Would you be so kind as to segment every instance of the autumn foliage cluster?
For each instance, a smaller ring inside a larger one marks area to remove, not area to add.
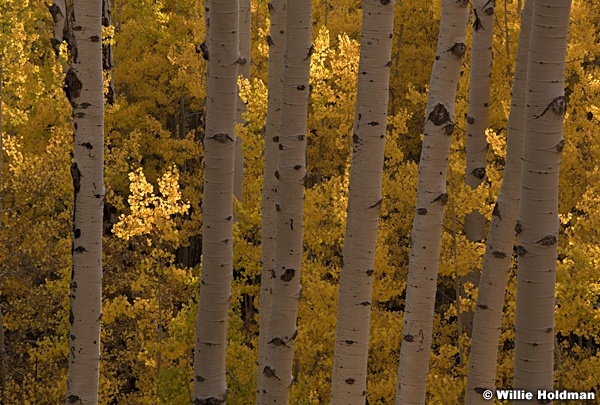
[[[105,186],[102,342],[100,397],[101,404],[190,404],[195,321],[201,270],[203,155],[202,142],[207,68],[199,48],[204,38],[204,12],[196,0],[113,1],[113,26],[104,29],[104,40],[113,43],[116,101],[105,112]],[[44,2],[38,0],[0,1],[0,31],[2,147],[0,250],[0,308],[3,320],[6,367],[0,402],[7,404],[54,404],[64,402],[67,372],[73,195],[71,174],[72,122],[70,107],[62,90],[67,49],[61,48],[57,59],[50,43],[52,21]],[[314,0],[313,7],[314,52],[311,61],[311,92],[308,116],[307,176],[305,183],[303,271],[291,404],[319,404],[328,402],[333,362],[337,293],[343,248],[359,51],[361,1]],[[560,183],[560,226],[557,283],[555,371],[556,386],[579,391],[600,390],[600,247],[600,142],[596,134],[600,118],[600,7],[594,2],[574,0],[567,56],[565,138]],[[437,1],[405,2],[396,6],[382,201],[374,274],[367,393],[369,403],[392,403],[395,394],[408,262],[425,107],[441,9]],[[448,175],[448,202],[445,209],[427,400],[436,404],[457,404],[464,398],[470,337],[458,324],[459,313],[474,309],[478,290],[471,284],[460,286],[461,277],[482,261],[485,244],[468,240],[463,231],[464,216],[475,208],[490,220],[503,175],[510,91],[519,27],[520,0],[506,0],[496,5],[490,116],[488,128],[487,180],[473,191],[465,182],[465,118],[468,106],[468,56],[459,83]],[[250,80],[239,80],[240,98],[247,104],[246,123],[236,128],[244,144],[245,169],[242,200],[235,202],[234,269],[227,348],[229,404],[250,404],[255,398],[261,244],[261,193],[263,181],[263,129],[266,120],[269,16],[267,0],[252,1],[252,56]],[[499,348],[498,387],[512,387],[516,264],[510,273]]]

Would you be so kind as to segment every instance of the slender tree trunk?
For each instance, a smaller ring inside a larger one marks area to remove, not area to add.
[[[426,114],[423,143],[419,167],[416,212],[411,237],[411,249],[410,254],[398,379],[399,384],[396,399],[396,404],[425,404],[426,387],[429,364],[429,353],[431,346],[440,244],[445,205],[448,199],[446,191],[446,174],[452,134],[454,129],[454,105],[462,58],[466,50],[465,39],[466,27],[468,19],[468,1],[442,0],[442,13],[436,55],[430,82],[430,90]]]
[[[47,7],[49,10],[53,18],[53,36],[51,39],[51,43],[55,52],[58,56],[60,46],[65,36],[66,26],[66,22],[67,10],[65,0],[53,0],[52,5]]]
[[[264,395],[262,401],[266,404],[287,404],[290,386],[293,382],[292,370],[295,338],[297,333],[297,309],[301,288],[300,284],[303,244],[303,223],[304,181],[306,173],[306,154],[307,116],[309,93],[310,60],[313,49],[311,16],[312,6],[311,0],[296,0],[287,3],[282,99],[280,123],[278,170],[273,174],[279,181],[276,208],[277,213],[275,270],[272,274],[272,290],[265,365],[262,371]]]
[[[199,303],[197,315],[194,366],[194,404],[208,404],[225,403],[227,396],[226,371],[225,365],[227,320],[231,288],[233,252],[233,185],[235,142],[235,124],[239,54],[238,19],[238,0],[211,1],[210,12],[211,21],[208,36],[208,69],[206,111],[206,128],[204,142],[204,174],[202,271]]]
[[[3,92],[3,55],[0,53],[0,229],[4,228],[3,219],[4,184],[3,169],[3,142],[2,138],[3,132],[3,123],[2,116],[3,110],[2,106]],[[1,404],[6,404],[6,391],[7,375],[8,371],[7,366],[7,362],[3,316],[2,308],[0,306],[0,390],[1,388],[0,401]]]
[[[3,316],[1,308],[0,311],[0,384],[1,384],[0,388],[2,391],[0,395],[0,403],[6,404],[6,386],[8,374],[7,361],[5,341],[5,336],[3,322]]]
[[[240,54],[239,75],[246,79],[250,79],[251,45],[251,7],[250,0],[239,0],[240,4],[239,17]],[[234,196],[240,202],[242,202],[243,190],[244,163],[243,146],[243,141],[241,137],[236,138],[235,163],[234,190]],[[246,112],[247,108],[246,104],[238,96],[237,105],[236,123],[241,124],[247,123],[241,116]]]
[[[475,0],[473,4],[474,20],[472,28],[472,45],[470,74],[469,103],[466,127],[466,184],[473,189],[477,188],[486,179],[486,162],[488,145],[485,133],[488,123],[490,96],[490,86],[492,70],[492,46],[494,23],[494,0]],[[486,219],[479,211],[475,210],[466,215],[464,225],[465,235],[469,241],[478,242],[485,240]],[[459,314],[463,326],[469,336],[471,336],[474,311],[466,311]],[[461,278],[461,285],[469,282],[478,287],[480,275],[480,269],[472,268],[467,275]],[[460,296],[465,297],[465,291],[461,287]]]
[[[466,400],[467,404],[486,404],[490,401],[483,400],[482,393],[485,389],[495,390],[496,369],[505,293],[511,263],[515,237],[515,227],[519,206],[521,179],[521,168],[525,122],[525,102],[529,40],[533,0],[527,0],[523,11],[512,92],[511,108],[509,117],[506,162],[502,184],[493,213],[484,259],[475,313],[470,353]]]
[[[113,105],[115,101],[115,95],[113,65],[112,42],[112,35],[107,35],[103,37],[102,56],[103,69],[108,79],[108,87],[106,91],[105,98],[108,105]],[[104,28],[109,29],[112,25],[112,20],[110,6],[110,0],[102,0],[102,24]]]
[[[515,378],[514,387],[531,391],[553,388],[555,288],[558,233],[559,229],[558,206],[558,193],[559,171],[563,146],[563,122],[566,111],[566,102],[564,94],[564,81],[567,40],[571,0],[535,0],[534,4],[529,52],[526,105],[526,126],[523,155],[521,200],[516,228],[519,240],[518,259],[515,336]]]
[[[102,226],[104,195],[103,170],[103,128],[104,108],[102,68],[102,0],[77,0],[66,14],[73,32],[69,41],[72,63],[65,80],[65,92],[73,108],[74,124],[74,161],[71,167],[74,190],[74,204],[71,289],[70,299],[71,305],[70,319],[68,381],[66,404],[98,404],[100,349],[100,329],[102,290]]]
[[[3,85],[3,57],[0,53],[0,229],[4,227],[3,222],[3,204],[4,196],[3,167],[2,163],[3,157],[3,140],[2,142],[3,126],[2,115],[3,111],[2,107]],[[6,404],[6,386],[8,369],[7,368],[7,364],[3,318],[2,308],[0,306],[0,388],[2,391],[0,397],[1,404]]]
[[[343,262],[340,281],[331,400],[331,404],[365,404],[366,395],[367,369],[372,286],[379,214],[382,202],[382,180],[386,130],[394,11],[394,2],[383,2],[376,0],[364,0],[363,5],[362,34],[353,140],[354,145],[349,184],[349,202],[343,252]]]
[[[273,0],[269,3],[270,17],[270,32],[267,40],[269,47],[269,69],[267,118],[264,133],[264,169],[262,198],[261,285],[259,308],[259,332],[258,365],[257,404],[262,402],[264,393],[263,372],[266,362],[266,351],[271,297],[271,285],[272,275],[275,271],[276,225],[276,200],[278,180],[275,176],[278,162],[278,147],[280,136],[279,126],[280,122],[284,46],[285,11],[285,0]]]

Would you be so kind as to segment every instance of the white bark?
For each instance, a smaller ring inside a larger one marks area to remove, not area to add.
[[[239,14],[240,59],[238,76],[248,79],[250,78],[251,46],[251,35],[250,31],[251,25],[251,7],[250,0],[239,0],[240,5]],[[241,137],[236,138],[235,163],[234,188],[234,196],[240,202],[242,202],[243,190],[244,165],[243,142]],[[246,104],[238,96],[236,122],[244,125],[246,121],[241,116],[246,112],[247,108]]]
[[[280,126],[278,168],[275,175],[279,180],[276,209],[277,215],[276,240],[276,265],[272,277],[272,297],[269,320],[267,349],[265,365],[262,371],[265,391],[262,400],[264,404],[287,404],[290,387],[293,381],[292,368],[295,341],[297,330],[297,309],[301,288],[300,284],[303,244],[303,216],[306,142],[310,60],[313,49],[312,43],[311,0],[288,1],[285,34],[285,46],[283,75],[282,108]]]
[[[470,70],[469,104],[466,122],[466,183],[470,188],[475,189],[486,180],[486,162],[488,145],[485,133],[488,123],[490,96],[490,87],[492,71],[492,47],[494,23],[494,0],[475,0],[473,4],[474,21],[472,27],[472,46]],[[464,232],[468,240],[476,242],[485,240],[486,219],[479,211],[475,210],[466,214],[464,221]],[[473,312],[469,310],[460,313],[461,323],[470,337],[472,332]],[[468,274],[461,278],[461,286],[467,282],[471,282],[474,286],[479,286],[480,268],[472,268]],[[461,287],[461,297],[465,297],[464,291]]]
[[[331,404],[364,404],[366,396],[367,368],[372,290],[378,222],[382,199],[382,179],[386,129],[394,10],[394,2],[384,2],[377,0],[364,0],[363,5],[363,15],[357,98],[353,140],[354,144],[349,184],[349,202],[343,252],[343,262],[340,281],[331,400]]]
[[[265,389],[263,383],[264,376],[263,371],[265,364],[270,305],[271,301],[271,285],[272,275],[275,270],[276,224],[276,209],[275,205],[278,181],[275,175],[278,163],[279,126],[280,122],[284,45],[285,12],[285,0],[273,0],[269,3],[270,17],[270,32],[267,40],[269,47],[269,69],[267,118],[264,133],[264,169],[262,198],[261,281],[261,287],[259,307],[259,333],[257,403],[261,403]]]
[[[204,141],[204,172],[202,269],[199,304],[197,313],[194,367],[194,404],[210,404],[225,403],[227,396],[225,357],[228,308],[230,299],[233,264],[233,186],[235,143],[235,125],[239,52],[238,21],[238,0],[211,1],[210,12],[211,21],[208,36],[208,69],[206,111],[206,129]]]
[[[484,405],[490,402],[483,399],[482,392],[486,389],[495,390],[496,372],[499,340],[501,329],[505,292],[510,268],[515,237],[515,227],[519,206],[521,179],[521,162],[523,150],[523,141],[525,126],[525,103],[529,39],[533,0],[527,0],[522,16],[512,92],[511,107],[508,124],[507,153],[503,180],[494,210],[485,252],[474,320],[469,362],[469,371],[467,384],[466,401],[467,405],[478,404]]]
[[[58,54],[60,46],[64,38],[67,14],[65,0],[53,0],[52,5],[48,6],[48,8],[53,18],[53,25],[54,27],[53,36],[51,40],[52,45],[56,53]]]
[[[518,261],[515,336],[515,378],[514,387],[531,391],[553,389],[555,287],[559,222],[558,213],[558,194],[559,172],[563,142],[563,122],[566,111],[566,102],[564,94],[564,80],[567,39],[571,0],[534,0],[528,65],[526,107],[526,127],[523,154],[521,200],[517,224],[518,246]]]
[[[104,107],[102,71],[102,0],[79,0],[74,3],[72,11],[67,13],[73,28],[71,48],[72,64],[65,78],[65,90],[73,108],[74,120],[74,161],[70,170],[73,178],[75,200],[74,206],[72,258],[71,302],[69,344],[68,381],[66,404],[98,404],[100,348],[100,329],[102,286],[102,223],[104,196],[103,175],[103,127]]]
[[[442,0],[442,13],[435,60],[432,71],[424,132],[424,138],[419,167],[416,212],[411,237],[411,246],[405,304],[405,309],[398,377],[399,384],[396,399],[396,404],[425,404],[426,387],[429,364],[429,353],[431,346],[440,244],[445,204],[448,198],[446,191],[446,177],[451,138],[454,128],[454,105],[462,58],[466,49],[465,37],[468,14],[468,1]]]

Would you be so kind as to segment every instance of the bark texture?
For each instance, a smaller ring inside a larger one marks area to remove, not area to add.
[[[515,237],[515,226],[518,213],[521,187],[521,167],[525,126],[525,103],[529,41],[533,0],[527,0],[522,15],[512,92],[511,107],[508,124],[507,152],[504,176],[493,214],[484,257],[474,321],[470,353],[466,401],[468,405],[490,403],[482,398],[482,392],[486,389],[495,390],[496,369],[506,287],[511,263]]]
[[[446,182],[447,166],[452,134],[454,129],[454,105],[462,58],[466,50],[465,37],[468,15],[468,1],[443,0],[439,34],[436,54],[430,81],[430,89],[426,114],[423,143],[419,166],[416,210],[411,237],[411,244],[405,304],[405,309],[398,377],[399,384],[396,397],[396,404],[425,404],[426,387],[429,364],[429,353],[431,346],[434,310],[439,262],[439,255],[444,209],[448,196],[446,192]]]
[[[102,49],[103,55],[103,67],[108,83],[105,93],[106,104],[113,105],[115,101],[115,96],[113,64],[112,41],[112,35],[106,35],[103,39],[103,45]],[[104,28],[109,29],[112,27],[112,21],[110,5],[110,0],[103,0],[102,5],[102,24]]]
[[[233,266],[233,199],[235,140],[235,126],[239,53],[238,20],[238,0],[210,1],[210,25],[208,35],[208,69],[204,147],[204,177],[202,259],[202,269],[199,304],[197,313],[194,367],[194,404],[224,404],[228,395],[225,362],[227,321]]]
[[[563,122],[567,107],[564,92],[564,82],[567,39],[571,0],[536,0],[534,3],[529,51],[526,104],[526,126],[523,155],[521,199],[517,224],[518,244],[517,300],[515,331],[515,388],[531,391],[553,389],[555,289],[558,233],[559,229],[558,206],[559,171],[563,146]]]
[[[102,0],[77,0],[67,11],[68,26],[72,27],[72,35],[68,34],[72,63],[66,75],[64,90],[73,108],[74,124],[74,161],[71,167],[74,191],[74,205],[72,259],[72,271],[70,295],[71,310],[70,315],[68,380],[66,404],[98,404],[98,394],[100,351],[100,329],[102,290],[102,225],[105,191],[103,183],[103,129],[104,107],[102,67]]]
[[[250,78],[251,44],[251,35],[250,31],[251,25],[251,9],[250,0],[239,0],[240,7],[239,12],[239,30],[240,43],[239,76],[248,79]],[[234,197],[240,202],[242,201],[243,189],[244,163],[245,161],[243,151],[243,141],[241,137],[236,138],[235,163],[234,190]],[[245,125],[246,121],[241,116],[246,112],[247,108],[246,104],[238,96],[237,104],[236,123]]]
[[[295,340],[297,332],[297,307],[301,290],[300,281],[303,245],[303,215],[306,144],[310,62],[313,50],[311,28],[311,8],[312,4],[310,0],[288,1],[286,23],[282,99],[282,108],[280,122],[278,169],[273,175],[279,180],[276,208],[277,215],[276,236],[277,243],[276,250],[275,270],[272,274],[272,296],[269,321],[266,360],[262,371],[263,377],[264,394],[262,400],[266,404],[287,404],[291,385],[293,383],[292,368]]]
[[[352,163],[349,184],[349,202],[343,252],[343,263],[340,280],[331,399],[331,404],[364,404],[366,397],[367,369],[372,286],[379,215],[382,202],[382,179],[386,129],[394,10],[394,2],[382,2],[378,0],[364,0],[363,5],[361,48],[358,79],[357,103],[354,126]]]
[[[264,131],[264,180],[262,194],[261,285],[259,308],[258,382],[257,387],[257,403],[261,403],[264,394],[263,371],[265,366],[267,339],[271,298],[271,285],[272,275],[275,271],[276,225],[276,202],[278,179],[274,176],[277,169],[280,133],[281,100],[282,86],[285,22],[286,15],[285,0],[273,0],[269,3],[270,19],[270,32],[267,38],[269,51],[268,103],[266,125]]]
[[[470,70],[469,104],[466,122],[466,183],[470,188],[475,189],[486,180],[486,162],[488,146],[485,132],[488,124],[490,97],[490,87],[492,71],[492,48],[494,21],[494,0],[475,0],[473,4],[472,46]],[[486,219],[479,211],[475,210],[466,215],[464,222],[464,229],[465,235],[469,241],[477,242],[485,240]],[[474,311],[467,310],[460,314],[461,323],[469,336],[471,336]],[[468,274],[461,278],[461,286],[470,281],[475,286],[479,286],[480,268],[472,268]],[[461,287],[461,296],[465,298],[465,292]]]

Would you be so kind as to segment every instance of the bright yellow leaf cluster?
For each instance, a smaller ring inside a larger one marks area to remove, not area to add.
[[[178,214],[182,215],[188,212],[191,204],[182,201],[178,183],[179,176],[178,169],[174,166],[167,170],[158,181],[159,195],[154,195],[154,187],[147,181],[141,168],[129,174],[131,195],[127,198],[131,211],[129,215],[122,214],[118,222],[113,229],[113,233],[120,238],[127,240],[135,236],[145,236],[148,247],[157,241],[164,242],[175,242],[178,238],[178,231],[173,217]]]

